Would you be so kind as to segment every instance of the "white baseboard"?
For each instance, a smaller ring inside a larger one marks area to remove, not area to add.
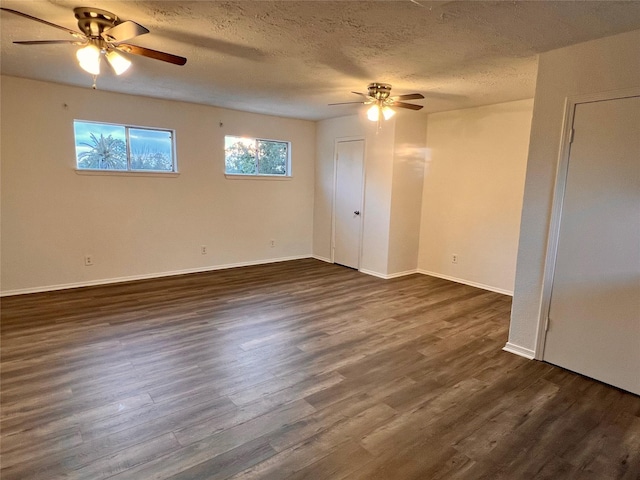
[[[362,273],[384,279],[390,279],[417,273],[417,270],[413,270],[402,272],[395,273],[391,274],[384,274],[377,272],[365,269],[359,269],[358,271]],[[312,258],[329,263],[335,263],[331,259],[315,255],[312,255]]]
[[[413,269],[413,270],[404,271],[402,272],[398,272],[386,275],[385,279],[386,278],[389,279],[396,278],[409,275],[418,273],[417,269]]]
[[[301,255],[253,261],[194,268],[164,272],[87,281],[10,290],[0,292],[0,297],[52,291],[76,288],[134,281],[195,273],[200,273],[218,270],[286,261],[308,258],[312,258],[329,263],[333,263],[330,259],[315,255]],[[419,269],[411,270],[389,274],[385,274],[361,268],[359,272],[384,279],[390,279],[418,273],[456,282],[499,293],[512,296],[513,292],[482,284]]]
[[[360,272],[369,275],[384,279],[390,279],[408,275],[418,273],[417,270],[413,270],[388,274],[384,274],[377,272],[365,269],[359,269]]]
[[[0,297],[37,293],[68,289],[92,286],[106,285],[110,284],[157,278],[212,271],[247,266],[258,265],[309,258],[313,257],[310,255],[303,255],[299,256],[294,256],[244,262],[187,269],[156,273],[112,278],[62,284],[11,290],[0,292]]]
[[[386,279],[386,275],[373,271],[365,269],[359,269],[358,271],[365,274],[380,278],[385,279]]]
[[[503,349],[504,351],[518,355],[526,358],[531,360],[535,358],[535,353],[533,350],[523,347],[507,342]]]
[[[417,272],[422,274],[444,279],[458,283],[460,283],[478,288],[510,296],[513,296],[513,291],[503,289],[496,287],[466,280],[434,272],[418,269]]]

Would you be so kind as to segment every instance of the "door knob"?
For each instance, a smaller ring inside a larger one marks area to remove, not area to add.
[[[355,215],[360,215],[360,211],[357,210],[355,211],[354,212]]]

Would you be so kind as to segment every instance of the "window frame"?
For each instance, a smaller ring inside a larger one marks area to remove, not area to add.
[[[90,120],[74,119],[73,124],[75,159],[75,169],[77,173],[97,174],[124,175],[174,176],[178,174],[178,167],[176,149],[176,132],[174,129],[158,127],[151,127]],[[91,168],[81,168],[78,163],[78,157],[76,131],[76,123],[102,125],[118,127],[124,128],[125,133],[126,165],[127,169]],[[131,129],[136,130],[156,131],[169,133],[171,144],[171,156],[172,170],[142,169],[132,168],[132,162],[130,132]]]
[[[229,134],[225,134],[224,137],[224,165],[223,165],[225,177],[236,179],[244,178],[251,179],[267,179],[271,180],[286,179],[292,178],[292,157],[291,153],[292,147],[292,142],[287,140],[270,139],[259,137],[245,136]],[[255,158],[255,169],[254,173],[235,173],[227,171],[226,140],[228,137],[237,138],[245,140],[254,140],[255,151],[258,152],[258,142],[266,142],[286,144],[285,174],[273,174],[259,173],[259,159],[257,154]]]

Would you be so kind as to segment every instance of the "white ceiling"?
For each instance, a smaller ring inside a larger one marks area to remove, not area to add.
[[[130,42],[189,58],[184,67],[132,55],[133,67],[119,78],[105,67],[98,80],[98,89],[220,106],[240,110],[314,120],[356,113],[357,106],[326,106],[330,103],[358,100],[350,91],[366,92],[366,85],[373,81],[392,83],[394,94],[423,92],[425,111],[434,112],[529,98],[535,93],[536,53],[640,28],[640,1],[437,1],[417,0],[369,1],[161,1],[79,0],[2,0],[0,4],[72,29],[78,29],[72,9],[78,6],[98,7],[148,27],[151,32]],[[18,40],[71,39],[65,32],[3,11],[1,18],[1,74],[90,87],[93,78],[78,67],[72,45],[22,46],[11,43]]]

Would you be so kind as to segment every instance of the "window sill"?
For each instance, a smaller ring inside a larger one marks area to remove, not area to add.
[[[225,174],[225,178],[233,180],[256,180],[279,181],[285,181],[292,180],[293,176],[268,175],[254,175],[232,174]]]
[[[180,175],[179,172],[165,172],[151,171],[147,172],[131,171],[100,170],[74,169],[75,173],[79,175],[96,176],[123,176],[146,177],[177,177]]]

